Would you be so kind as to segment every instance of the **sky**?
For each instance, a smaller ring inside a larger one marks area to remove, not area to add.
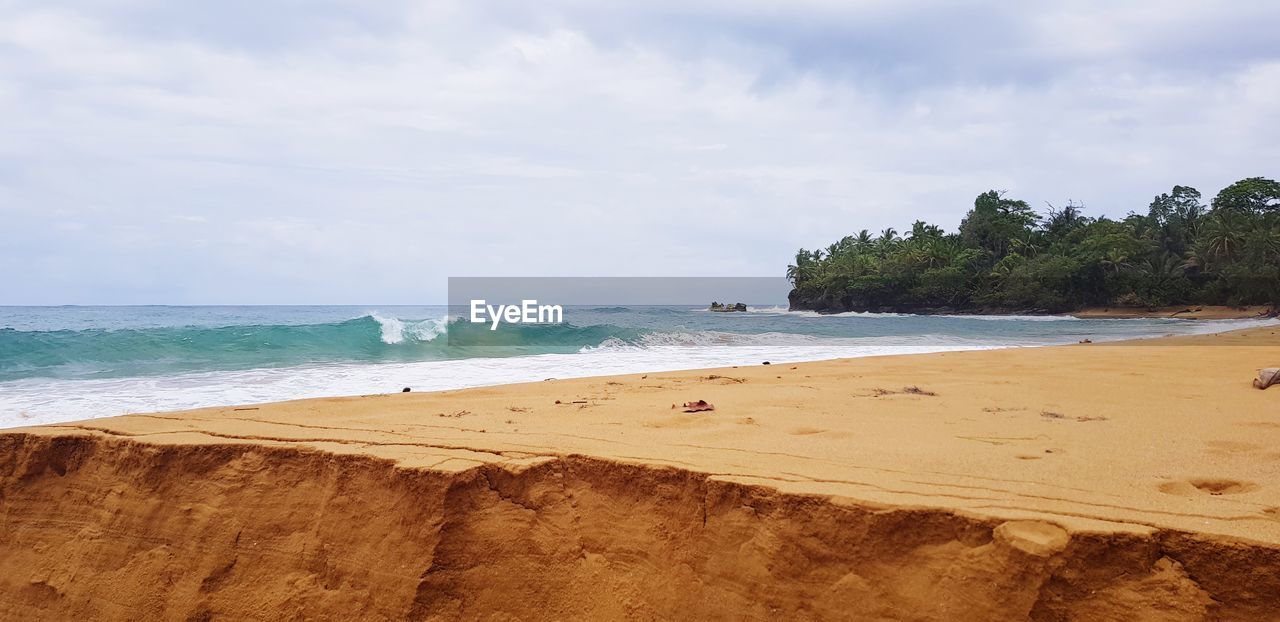
[[[1120,217],[1176,184],[1196,186],[1207,198],[1240,177],[1280,177],[1280,4],[1272,0],[1115,2],[711,1],[416,2],[89,0],[82,2],[0,0],[0,304],[423,304],[443,302],[449,276],[779,276],[798,248],[821,247],[859,229],[907,228],[918,218],[954,229],[982,190],[1001,189],[1038,207],[1082,201],[1088,214]]]

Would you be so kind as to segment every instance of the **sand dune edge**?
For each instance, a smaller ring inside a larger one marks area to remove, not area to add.
[[[10,619],[170,619],[348,617],[365,619],[586,618],[678,619],[699,618],[770,619],[782,614],[795,619],[1146,619],[1262,619],[1280,608],[1280,549],[1184,532],[1071,533],[1049,521],[984,519],[933,509],[879,508],[732,482],[681,469],[629,465],[581,456],[550,459],[516,469],[490,464],[456,472],[403,468],[388,460],[305,449],[254,445],[157,445],[90,435],[53,437],[3,436],[6,542],[0,557],[4,585],[0,616]]]

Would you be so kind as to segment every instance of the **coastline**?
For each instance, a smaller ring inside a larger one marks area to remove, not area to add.
[[[139,310],[146,319],[140,323],[129,309],[93,308],[67,312],[11,313],[9,321],[22,329],[0,334],[0,428],[58,423],[115,415],[395,391],[407,386],[418,392],[565,378],[749,365],[768,359],[788,362],[937,351],[1109,341],[1220,331],[1265,324],[1273,320],[1182,321],[1086,319],[1057,316],[961,315],[955,316],[850,313],[822,316],[814,312],[788,312],[784,307],[763,305],[745,314],[726,314],[686,307],[589,309],[576,311],[572,326],[521,330],[510,335],[517,344],[556,341],[554,347],[451,348],[441,306],[385,309],[305,307],[283,309],[186,307]],[[86,321],[102,326],[134,330],[59,330]],[[244,348],[241,343],[258,340],[272,344],[270,348]]]
[[[1064,312],[1056,312],[1040,309],[977,308],[912,308],[908,309],[890,308],[862,309],[815,309],[791,307],[791,311],[812,311],[819,314],[862,313],[898,313],[927,316],[933,315],[950,316],[987,316],[996,315],[1029,316],[1051,316],[1074,317],[1082,319],[1175,319],[1198,320],[1262,319],[1280,316],[1280,309],[1267,305],[1230,306],[1224,305],[1175,305],[1162,307],[1090,307]]]
[[[1280,605],[1280,489],[1272,484],[1280,456],[1280,393],[1249,387],[1257,368],[1280,364],[1280,327],[1120,343],[908,355],[563,380],[450,391],[319,399],[117,417],[0,432],[5,455],[0,483],[10,516],[0,548],[5,614],[75,615],[105,591],[135,612],[241,615],[266,607],[302,611],[455,619],[535,605],[568,617],[666,617],[710,613],[704,599],[721,598],[719,611],[759,620],[778,610],[827,617],[855,598],[880,614],[925,618],[1125,615],[1157,601],[1182,619],[1251,619]],[[688,413],[672,405],[702,399],[715,405],[715,411]],[[176,586],[167,597],[142,589],[164,575]]]

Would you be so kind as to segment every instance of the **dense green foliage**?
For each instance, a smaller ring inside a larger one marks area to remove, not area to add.
[[[786,273],[793,285],[792,307],[823,310],[889,310],[910,311],[984,309],[1063,311],[1089,306],[1161,306],[1175,304],[1280,304],[1280,182],[1258,177],[1241,180],[1220,191],[1207,208],[1196,189],[1182,185],[1155,197],[1144,214],[1132,213],[1122,220],[1084,217],[1079,206],[1052,207],[1041,217],[1025,202],[992,190],[979,195],[955,234],[917,220],[905,237],[888,228],[875,237],[865,230],[842,239],[823,250],[800,250]]]

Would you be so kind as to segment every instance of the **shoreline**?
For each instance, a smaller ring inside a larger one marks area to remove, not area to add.
[[[398,391],[406,385],[419,392],[498,386],[557,378],[563,379],[721,368],[736,365],[752,365],[768,359],[787,363],[1019,347],[1043,347],[1081,342],[1106,343],[1160,340],[1172,335],[1210,334],[1275,323],[1271,318],[1237,320],[1205,318],[1210,321],[1151,326],[1139,333],[1096,320],[1088,330],[1079,325],[1058,339],[1022,340],[1012,337],[1007,341],[973,338],[966,342],[935,343],[889,336],[868,344],[821,344],[689,348],[674,354],[659,349],[617,353],[601,347],[572,353],[556,353],[489,358],[481,357],[434,360],[322,364],[240,370],[199,370],[133,377],[90,379],[31,378],[18,381],[27,385],[12,388],[0,413],[0,430],[131,414],[343,396]],[[959,319],[1038,320],[1072,319],[1058,316],[939,316]],[[58,396],[53,402],[45,396]]]
[[[935,619],[1052,616],[1116,617],[1162,603],[1188,618],[1249,619],[1280,606],[1280,492],[1273,484],[1280,440],[1279,393],[1249,387],[1256,369],[1280,362],[1280,327],[1131,342],[921,354],[570,379],[437,392],[318,399],[126,416],[1,431],[0,487],[10,511],[10,537],[0,540],[0,575],[13,598],[3,613],[73,613],[89,592],[109,590],[143,611],[245,614],[248,602],[289,610],[359,613],[372,596],[387,617],[466,618],[480,610],[529,615],[501,593],[525,593],[532,604],[568,617],[668,617],[706,611],[700,603],[717,597],[740,618],[765,619],[775,610],[834,616],[852,598],[883,614]],[[169,600],[138,592],[163,575],[176,582]],[[716,406],[714,411],[687,413],[672,405],[702,398]],[[49,601],[23,586],[39,584],[70,598]],[[97,565],[118,557],[130,570],[128,578]],[[51,519],[79,515],[70,534]],[[147,542],[169,542],[155,559]],[[83,504],[106,493],[101,510]],[[979,584],[993,591],[965,597]]]
[[[1081,319],[1175,319],[1198,320],[1264,319],[1280,317],[1280,310],[1270,305],[1229,306],[1225,305],[1175,305],[1162,307],[1089,307],[1067,312],[1053,312],[1036,309],[966,308],[898,309],[893,308],[824,310],[791,307],[788,311],[807,311],[825,315],[836,315],[846,313],[894,313],[906,315],[964,317],[1003,316],[1050,317],[1073,317]]]

